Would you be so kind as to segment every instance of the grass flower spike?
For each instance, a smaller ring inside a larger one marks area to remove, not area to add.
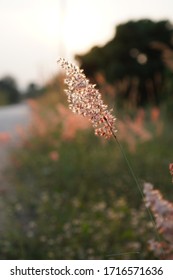
[[[81,70],[76,66],[61,58],[57,61],[66,72],[66,76],[65,83],[69,89],[65,90],[68,97],[69,107],[73,112],[84,116],[88,118],[92,124],[95,130],[95,134],[100,136],[104,136],[105,138],[109,138],[113,136],[125,160],[129,170],[133,178],[141,196],[144,201],[144,195],[140,184],[126,155],[116,135],[115,123],[116,119],[107,108],[107,105],[105,105],[101,97],[101,95],[97,89],[95,89],[95,85],[90,84],[88,80],[82,70]],[[150,210],[146,207],[148,214],[155,229],[158,240],[160,241],[160,237],[159,237],[155,222],[151,214]]]
[[[57,61],[66,72],[66,76],[65,83],[69,88],[65,91],[68,97],[69,107],[73,112],[84,116],[88,118],[92,124],[95,130],[95,134],[100,136],[104,136],[105,138],[109,138],[116,133],[115,124],[116,118],[111,114],[111,110],[107,110],[107,105],[105,105],[98,90],[95,87],[95,85],[89,83],[89,81],[86,77],[82,70],[78,67],[61,58]]]

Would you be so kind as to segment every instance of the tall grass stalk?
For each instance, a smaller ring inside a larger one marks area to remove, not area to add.
[[[141,184],[139,182],[130,162],[129,161],[124,150],[122,146],[118,140],[118,139],[113,130],[112,133],[112,134],[124,158],[129,170],[131,175],[134,180],[140,194],[143,201],[144,203],[145,200],[144,195],[143,193]],[[146,205],[145,202],[144,204],[145,208],[152,223],[153,227],[155,231],[156,236],[159,242],[161,242],[161,239],[159,233],[157,229],[157,226],[152,214],[150,210]],[[165,255],[163,250],[161,247],[162,257],[165,258]]]
[[[66,92],[69,104],[69,107],[73,112],[88,118],[93,126],[96,135],[101,136],[107,139],[113,136],[124,158],[130,172],[130,173],[134,180],[143,201],[144,201],[144,196],[142,188],[128,159],[125,153],[123,148],[117,138],[116,133],[117,132],[115,123],[116,119],[112,114],[111,110],[108,110],[107,105],[105,105],[99,92],[95,87],[95,85],[90,84],[82,70],[81,70],[76,66],[61,58],[57,61],[66,72],[66,76],[65,83],[67,86]],[[158,240],[160,243],[160,236],[158,231],[156,225],[155,221],[151,213],[149,208],[144,204],[156,234]],[[164,257],[164,253],[162,249],[162,257]]]

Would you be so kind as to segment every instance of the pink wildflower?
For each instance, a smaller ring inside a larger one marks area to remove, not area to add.
[[[173,163],[170,163],[169,166],[169,170],[172,177],[172,183],[173,181]]]
[[[169,165],[169,169],[172,176],[173,174],[173,163],[170,163]]]
[[[153,187],[150,183],[146,183],[144,184],[144,188],[145,202],[147,207],[150,207],[155,218],[156,225],[159,232],[163,236],[164,240],[163,242],[159,242],[151,240],[150,243],[150,249],[155,251],[154,252],[158,255],[160,255],[164,248],[164,253],[166,257],[172,259],[173,257],[173,203],[170,202],[164,199],[162,195],[159,190],[155,189],[153,189]]]
[[[56,152],[58,151],[53,151],[49,153],[49,156],[52,161],[57,161],[59,157],[58,153]]]
[[[8,143],[10,141],[11,137],[9,133],[7,132],[0,132],[0,143]]]
[[[104,136],[106,138],[110,138],[116,132],[115,125],[115,118],[107,108],[107,105],[104,104],[101,95],[97,89],[95,89],[95,85],[90,84],[82,70],[81,70],[76,66],[70,63],[64,59],[60,59],[59,62],[61,66],[66,72],[66,77],[65,82],[68,87],[69,88],[65,91],[68,97],[69,107],[73,112],[84,116],[88,118],[92,124],[95,130],[95,134],[100,136]]]

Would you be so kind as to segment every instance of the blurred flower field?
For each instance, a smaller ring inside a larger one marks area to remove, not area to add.
[[[114,139],[107,140],[96,137],[89,123],[81,116],[74,115],[67,107],[61,86],[57,92],[50,87],[46,94],[37,100],[30,100],[29,105],[32,111],[32,121],[27,133],[19,127],[17,128],[23,143],[12,154],[12,168],[6,172],[11,180],[13,188],[10,196],[8,191],[1,195],[6,201],[6,207],[7,217],[5,227],[1,233],[0,248],[0,259],[150,259],[157,258],[149,248],[149,240],[156,239],[155,230],[152,224],[138,190],[128,170],[125,162]],[[164,109],[150,108],[145,111],[141,109],[135,112],[133,118],[123,111],[117,112],[117,134],[141,184],[145,182],[150,182],[160,190],[166,199],[173,201],[173,187],[169,171],[169,164],[173,158],[173,153],[171,149],[173,141],[173,136],[171,132],[171,122],[167,119]]]

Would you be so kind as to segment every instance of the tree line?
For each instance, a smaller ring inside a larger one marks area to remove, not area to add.
[[[85,72],[93,81],[97,83],[105,81],[111,85],[113,94],[117,98],[123,103],[128,103],[134,106],[141,106],[143,107],[149,104],[157,107],[164,99],[169,97],[173,98],[173,72],[173,26],[168,20],[156,22],[148,19],[143,19],[136,21],[129,21],[117,26],[115,34],[113,38],[103,46],[96,46],[83,55],[76,55],[76,58]],[[102,79],[98,79],[101,75]]]
[[[160,21],[154,21],[146,19],[135,21],[129,21],[123,24],[119,24],[116,28],[114,37],[103,46],[95,46],[86,53],[82,55],[76,55],[75,58],[79,63],[81,68],[84,69],[86,75],[91,81],[95,83],[107,94],[118,100],[119,105],[137,107],[141,106],[144,107],[148,105],[158,106],[163,101],[167,100],[169,105],[173,106],[173,25],[168,20]],[[0,79],[0,105],[11,104],[18,102],[22,99],[29,97],[34,98],[43,94],[48,86],[48,84],[40,88],[36,83],[30,83],[25,91],[21,92],[14,78],[9,76]]]
[[[29,98],[35,98],[39,96],[44,92],[44,88],[39,86],[35,83],[30,83],[25,90],[21,91],[23,90],[19,89],[18,85],[15,79],[11,76],[6,76],[0,79],[0,106],[9,105],[17,103],[24,99]]]

